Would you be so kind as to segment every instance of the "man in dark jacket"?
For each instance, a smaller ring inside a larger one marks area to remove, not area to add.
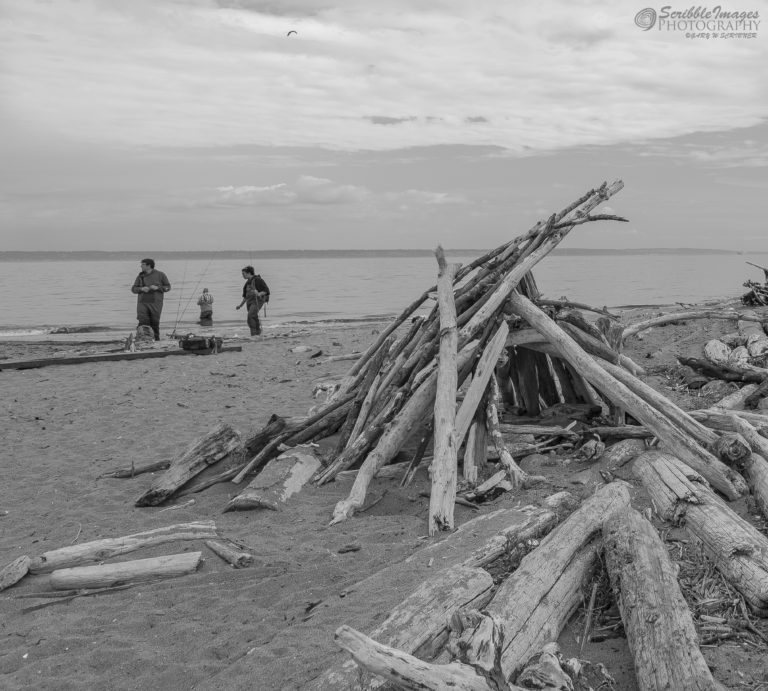
[[[242,295],[242,300],[240,304],[235,307],[239,310],[245,303],[247,306],[247,322],[252,336],[261,335],[261,326],[258,314],[262,306],[269,301],[270,292],[266,283],[260,275],[256,275],[253,266],[247,266],[242,269],[242,275],[245,280]]]
[[[137,302],[137,319],[140,326],[145,325],[151,327],[156,341],[160,340],[159,326],[163,303],[164,293],[170,291],[171,286],[167,277],[164,273],[155,269],[155,261],[150,258],[146,258],[141,261],[141,270],[131,289],[133,293],[138,295]]]

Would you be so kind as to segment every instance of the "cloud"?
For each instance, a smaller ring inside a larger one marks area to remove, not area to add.
[[[3,121],[73,141],[133,147],[246,145],[322,147],[335,150],[386,150],[442,144],[498,146],[514,152],[553,151],[568,147],[618,143],[754,125],[766,114],[768,83],[755,65],[768,64],[767,40],[691,41],[681,33],[639,30],[632,21],[637,8],[588,0],[519,5],[500,0],[471,4],[458,0],[393,0],[387,3],[311,0],[133,0],[129,3],[77,0],[36,3],[10,0],[3,6],[7,20],[0,29],[4,50],[0,76]]]
[[[230,185],[217,187],[214,194],[206,194],[205,198],[196,201],[192,205],[217,207],[238,206],[275,206],[304,204],[317,205],[335,204],[340,205],[356,203],[368,197],[371,192],[360,186],[337,184],[327,179],[305,175],[299,177],[293,184],[279,183],[266,186],[243,185],[239,186]]]

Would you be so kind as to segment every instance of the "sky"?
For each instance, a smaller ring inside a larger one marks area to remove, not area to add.
[[[626,187],[601,210],[628,218],[629,223],[601,222],[577,227],[564,241],[563,248],[695,247],[768,252],[768,227],[764,205],[768,192],[768,0],[743,0],[721,5],[645,5],[646,0],[550,0],[538,3],[485,0],[0,0],[0,250],[214,250],[454,248],[492,248],[518,235],[604,181],[623,180]],[[698,26],[685,13],[697,7],[712,14]]]

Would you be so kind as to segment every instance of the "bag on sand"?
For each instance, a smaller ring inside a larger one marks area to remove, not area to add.
[[[193,351],[199,354],[208,354],[214,352],[218,352],[222,346],[222,338],[213,336],[211,337],[198,336],[194,334],[188,334],[179,339],[179,344],[182,349],[189,351]]]

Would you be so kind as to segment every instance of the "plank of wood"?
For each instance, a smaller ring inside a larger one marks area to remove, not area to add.
[[[17,370],[32,369],[53,365],[68,365],[107,361],[134,360],[141,359],[160,358],[173,355],[198,355],[200,352],[177,349],[179,350],[111,353],[81,356],[6,362],[0,361],[0,371],[13,369]],[[217,352],[242,352],[242,346],[222,346]]]

